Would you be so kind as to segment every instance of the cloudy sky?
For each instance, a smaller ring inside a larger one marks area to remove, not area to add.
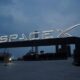
[[[32,32],[36,30],[39,31],[55,29],[63,29],[63,30],[67,28],[76,24],[79,24],[80,22],[80,0],[0,0],[0,35],[6,35],[4,34],[8,35],[16,33],[20,34],[25,33],[30,34],[28,33]],[[77,27],[71,31],[69,33],[73,35],[74,36],[79,36],[80,38],[80,26]],[[11,50],[16,53],[15,54],[18,55],[20,54],[16,54],[17,53],[20,53],[18,52],[23,50],[21,49],[17,51],[16,49],[14,50],[15,49]],[[25,48],[24,52],[26,50]],[[24,53],[23,51],[22,53]]]

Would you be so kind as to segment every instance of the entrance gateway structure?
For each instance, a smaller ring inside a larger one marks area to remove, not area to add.
[[[64,46],[68,45],[69,47],[70,44],[74,44],[75,45],[74,56],[74,61],[75,63],[79,63],[80,65],[80,37],[67,37],[65,38],[60,38],[46,39],[38,40],[26,41],[22,41],[10,42],[0,43],[0,48],[10,48],[23,47],[30,47],[34,46],[32,47],[43,46],[52,46],[50,45],[59,46],[59,45],[63,46],[62,49],[63,47],[62,52],[65,52],[65,55],[67,50],[68,52],[68,49]],[[56,47],[56,54],[58,51],[58,47]]]
[[[74,58],[74,64],[79,65],[80,65],[80,37],[69,37],[71,36],[67,37],[66,36],[64,37],[61,36],[64,34],[68,35],[70,34],[66,33],[75,27],[74,25],[73,27],[69,28],[66,30],[60,33],[61,34],[57,37],[59,38],[52,38],[46,39],[34,40],[20,41],[6,42],[0,43],[0,48],[10,48],[23,47],[35,47],[37,49],[37,46],[49,46],[54,45],[56,48],[56,53],[60,52],[59,51],[59,46],[58,48],[59,45],[62,46],[60,53],[61,52],[62,52],[66,54],[68,54],[66,53],[70,50],[66,47],[72,44],[76,45],[75,46],[73,60]],[[35,51],[38,52],[37,50]],[[79,25],[75,25],[77,26]],[[60,35],[61,37],[59,37]]]

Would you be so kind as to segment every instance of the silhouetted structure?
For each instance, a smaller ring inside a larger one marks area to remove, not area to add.
[[[78,66],[80,66],[80,39],[78,39],[75,46],[74,55],[73,54],[74,62],[73,63]]]
[[[11,57],[11,54],[7,52],[0,52],[1,56],[0,54],[0,61],[8,62],[10,57]]]
[[[32,52],[31,56],[28,54],[29,59],[35,60],[36,59],[41,59],[39,58],[43,59],[41,58],[47,59],[45,58],[52,59],[54,58],[51,56],[54,56],[52,55],[56,56],[56,54],[58,59],[58,55],[60,59],[61,57],[64,58],[64,57],[67,58],[70,54],[71,56],[70,46],[68,45],[73,44],[75,45],[74,58],[73,56],[74,62],[74,64],[80,65],[80,38],[78,37],[68,37],[64,38],[52,38],[54,39],[50,38],[52,39],[47,39],[33,40],[22,41],[18,41],[10,42],[0,43],[0,48],[6,48],[21,47],[31,47],[44,46],[55,45],[56,47],[56,53],[54,54],[50,53],[52,54],[49,53],[48,55],[48,53],[39,55],[39,53],[38,55],[36,50],[36,52]],[[61,47],[62,48],[58,48],[59,44]],[[26,59],[25,55],[26,56],[25,54],[24,59]],[[56,58],[55,56],[54,59],[55,58]]]
[[[44,53],[44,51],[40,51],[40,54],[38,54],[35,52],[30,52],[30,51],[24,55],[22,59],[25,60],[29,60],[27,61],[32,60],[54,60],[63,59],[67,59],[70,55],[69,56],[70,50],[69,46],[65,45],[62,45],[60,49],[58,46],[58,44],[56,48],[57,48],[57,49],[55,53]]]

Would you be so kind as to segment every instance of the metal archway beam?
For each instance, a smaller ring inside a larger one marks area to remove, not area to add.
[[[76,25],[70,27],[62,31],[57,37],[59,37],[63,35],[67,35],[68,33],[66,33],[77,27],[78,26],[80,26],[80,24],[76,24]],[[68,35],[68,36],[69,36],[70,35]]]
[[[25,47],[38,46],[48,46],[53,45],[57,45],[61,44],[59,45],[66,44],[76,44],[78,40],[79,42],[80,40],[80,38],[78,37],[67,37],[65,38],[56,38],[48,39],[34,40],[24,41],[20,41],[10,42],[0,43],[0,48],[12,48],[21,47]]]

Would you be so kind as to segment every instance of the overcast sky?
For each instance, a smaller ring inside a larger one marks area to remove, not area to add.
[[[8,35],[16,33],[20,34],[22,33],[26,33],[28,34],[33,31],[38,30],[36,31],[41,31],[55,29],[63,29],[63,30],[67,28],[76,24],[79,24],[80,22],[80,0],[0,0],[0,35],[4,35],[6,34]],[[77,27],[71,31],[69,33],[73,35],[74,36],[79,36],[80,38],[80,26]],[[20,52],[16,50],[14,51],[15,50],[11,50],[15,52],[16,55],[16,51],[18,52]],[[23,50],[21,49],[20,49],[21,51]],[[19,55],[18,53],[17,55]]]

